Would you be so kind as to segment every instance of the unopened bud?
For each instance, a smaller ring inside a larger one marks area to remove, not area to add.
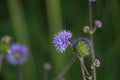
[[[90,40],[86,38],[81,37],[77,39],[73,42],[74,49],[77,54],[81,57],[83,57],[91,53],[91,44]]]
[[[51,64],[47,62],[45,63],[44,64],[44,69],[46,70],[50,70],[51,68]]]
[[[89,26],[85,26],[83,29],[83,30],[85,33],[89,32],[90,29]]]
[[[96,27],[101,28],[102,26],[102,22],[99,20],[95,20],[95,22],[94,22]]]
[[[2,37],[1,41],[2,41],[7,44],[9,44],[11,40],[11,37],[7,36],[3,36],[5,37]]]
[[[96,67],[100,67],[100,61],[97,59],[95,59],[94,64]]]

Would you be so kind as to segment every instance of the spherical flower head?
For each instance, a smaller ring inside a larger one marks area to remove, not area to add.
[[[86,38],[80,38],[76,40],[75,40],[73,44],[75,52],[81,57],[83,57],[91,53],[91,42]]]
[[[54,35],[53,45],[54,44],[56,48],[56,50],[57,50],[62,53],[63,52],[65,51],[69,43],[70,38],[71,40],[72,34],[72,33],[68,31],[64,30],[61,31]]]
[[[18,64],[22,64],[26,61],[28,54],[28,48],[26,46],[18,44],[12,44],[10,48],[10,50],[6,56],[7,61],[12,64],[17,65]]]

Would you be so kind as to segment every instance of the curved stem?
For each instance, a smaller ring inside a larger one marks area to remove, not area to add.
[[[73,64],[77,59],[77,57],[74,51],[74,49],[72,43],[69,41],[68,43],[69,45],[72,49],[74,53],[74,55],[68,64],[62,71],[55,79],[56,80],[61,80],[62,78],[72,66]]]
[[[83,61],[83,57],[78,57],[80,61],[81,65],[82,75],[83,75],[83,79],[86,80],[86,74],[84,68],[83,64],[84,65]]]
[[[73,45],[70,41],[69,41],[68,43],[69,45],[72,49],[75,54],[74,50]]]
[[[77,55],[76,54],[74,51],[74,50],[73,46],[71,42],[69,42],[69,44],[73,50],[75,57],[76,55],[79,60],[80,60],[82,73],[83,75],[83,79],[86,80],[85,76],[86,78],[86,73],[88,77],[89,75],[89,73],[84,63],[84,58],[82,57],[80,57]]]
[[[84,58],[82,58],[81,61],[83,65],[83,67],[88,77],[90,75],[86,67],[84,62]]]
[[[91,32],[92,30],[92,6],[91,1],[88,0],[89,8],[89,15],[90,27]],[[92,65],[94,62],[95,56],[94,52],[94,48],[93,41],[94,43],[93,38],[93,34],[91,34],[90,37],[91,42],[91,46],[92,58]],[[94,80],[96,80],[96,69],[94,65],[93,66],[93,71],[92,69],[93,75]]]
[[[86,78],[85,75],[86,77],[84,70],[82,66],[82,65],[81,63],[81,67],[83,78],[85,80],[86,80]]]
[[[74,55],[68,64],[62,71],[55,79],[56,80],[61,80],[63,77],[72,66],[73,64],[77,59],[76,55]]]

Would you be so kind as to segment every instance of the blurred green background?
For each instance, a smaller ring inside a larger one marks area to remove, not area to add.
[[[71,41],[81,36],[89,37],[89,35],[83,33],[83,27],[87,25],[89,25],[88,2],[87,0],[0,0],[0,37],[7,35],[11,36],[14,42],[18,42],[22,44],[26,44],[29,46],[30,50],[30,54],[28,60],[24,63],[22,68],[23,70],[23,74],[24,80],[45,80],[44,75],[45,75],[45,71],[43,66],[45,62],[50,62],[52,66],[52,68],[48,73],[48,80],[53,80],[69,62],[73,55],[72,51],[69,46],[65,53],[61,54],[56,51],[55,48],[52,43],[53,35],[59,31],[59,30],[64,29],[70,30],[73,34]],[[96,2],[92,3],[93,15],[93,22],[94,24],[94,20],[99,19],[101,20],[103,25],[101,29],[98,29],[94,36],[94,42],[96,58],[100,59],[101,63],[101,67],[97,69],[97,80],[120,80],[120,26],[120,0],[96,0]],[[18,66],[15,66],[10,64],[4,59],[2,66],[2,69],[0,73],[0,80],[19,80],[18,73]],[[80,65],[78,60],[77,60],[69,71],[65,74],[64,79],[65,80],[82,80],[81,71]]]

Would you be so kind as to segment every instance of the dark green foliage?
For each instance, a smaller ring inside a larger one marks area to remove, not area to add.
[[[0,0],[0,38],[5,35],[7,35],[11,36],[14,41],[17,42],[23,43],[28,45],[30,49],[30,53],[29,57],[27,61],[23,66],[24,80],[44,80],[44,71],[43,64],[46,62],[50,62],[52,65],[52,69],[48,72],[49,74],[49,80],[54,80],[54,79],[59,72],[65,67],[72,56],[73,55],[72,50],[68,48],[66,52],[62,54],[57,53],[52,43],[53,35],[62,28],[70,30],[73,34],[75,36],[71,39],[74,39],[80,36],[83,36],[88,37],[89,35],[84,34],[83,31],[83,27],[90,24],[89,23],[88,6],[88,1],[86,0]],[[120,80],[119,74],[120,68],[120,14],[120,0],[96,0],[96,2],[92,4],[93,14],[93,22],[97,19],[101,20],[103,25],[100,30],[98,28],[94,36],[94,44],[96,57],[101,61],[101,66],[97,70],[97,80]],[[2,70],[0,73],[0,80],[18,80],[18,68],[17,66],[13,66],[6,62],[4,58]],[[76,61],[69,72],[64,76],[65,80],[82,80],[81,71],[79,61]],[[14,1],[18,1],[16,2],[14,4]]]

